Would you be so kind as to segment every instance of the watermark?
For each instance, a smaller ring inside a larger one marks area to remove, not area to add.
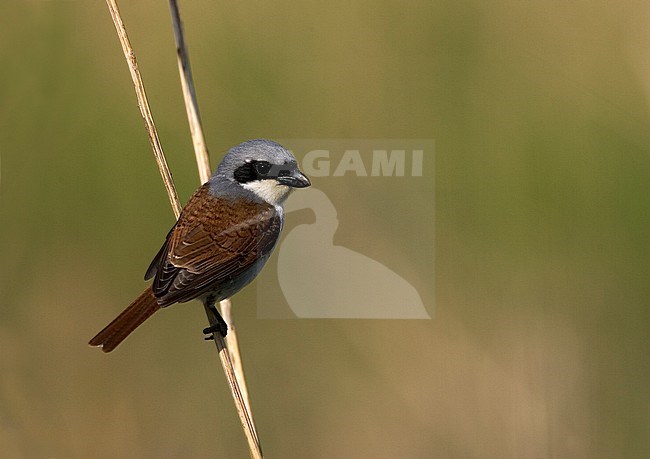
[[[359,177],[368,177],[391,176],[404,177],[407,164],[407,150],[400,149],[394,150],[388,150],[376,149],[370,150],[365,163],[360,149],[348,149],[343,152],[332,165],[332,150],[311,150],[306,153],[301,163],[304,172],[313,177],[343,177],[347,174]],[[424,149],[409,150],[410,176],[422,176],[422,172]]]
[[[280,139],[279,142],[294,153],[302,171],[312,180],[312,187],[295,191],[285,203],[285,226],[276,250],[256,280],[258,318],[320,318],[429,319],[434,314],[434,142],[430,139]]]

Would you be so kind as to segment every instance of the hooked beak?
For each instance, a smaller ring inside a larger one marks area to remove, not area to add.
[[[310,186],[311,184],[310,180],[299,170],[296,168],[288,175],[280,176],[276,179],[282,184],[295,188],[305,188]]]

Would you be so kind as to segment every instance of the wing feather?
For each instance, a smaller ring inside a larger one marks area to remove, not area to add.
[[[161,306],[188,301],[208,291],[217,289],[221,283],[235,280],[261,258],[269,254],[277,241],[282,223],[281,217],[273,206],[263,203],[234,201],[229,199],[216,197],[209,193],[208,185],[204,185],[189,201],[176,224],[169,233],[163,246],[147,271],[147,275],[154,275],[153,291]]]

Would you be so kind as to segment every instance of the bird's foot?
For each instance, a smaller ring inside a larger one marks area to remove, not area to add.
[[[206,340],[214,340],[214,333],[219,332],[224,338],[227,335],[228,327],[225,322],[219,322],[208,327],[203,330],[203,334],[208,335],[203,338]]]

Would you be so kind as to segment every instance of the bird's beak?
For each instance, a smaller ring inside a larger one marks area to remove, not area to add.
[[[297,168],[292,171],[290,175],[283,176],[279,176],[277,179],[279,183],[295,188],[302,188],[309,187],[311,184],[310,180],[299,170]]]

